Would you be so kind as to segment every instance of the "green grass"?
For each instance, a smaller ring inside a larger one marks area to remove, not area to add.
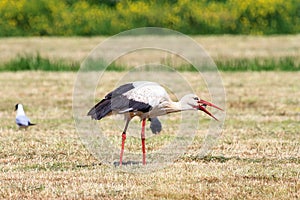
[[[75,71],[79,69],[78,63],[71,63],[61,60],[57,61],[53,61],[47,58],[43,58],[40,54],[35,54],[37,55],[31,55],[19,56],[7,62],[0,65],[0,71],[18,71],[31,70],[52,71]]]
[[[219,70],[224,71],[299,71],[300,69],[300,62],[298,62],[296,57],[292,57],[288,56],[290,57],[283,57],[278,59],[274,58],[256,58],[252,59],[246,58],[233,59],[229,60],[217,60],[216,62],[216,66],[217,64]]]
[[[224,59],[220,59],[215,61],[217,66],[220,71],[300,71],[300,63],[297,57],[287,56],[288,57],[274,58],[248,58]],[[64,60],[52,60],[48,58],[42,57],[39,53],[35,55],[29,55],[19,56],[5,63],[0,64],[0,71],[26,71],[30,70],[51,71],[78,71],[80,67],[80,63],[77,61],[71,62]],[[97,61],[91,61],[88,65],[88,70],[94,70],[105,69],[109,71],[125,71],[132,68],[131,66],[127,66],[120,64],[113,63],[106,68],[105,63]],[[197,69],[191,65],[182,64],[184,65],[175,66],[175,69],[179,71],[189,71],[187,72],[197,71]]]

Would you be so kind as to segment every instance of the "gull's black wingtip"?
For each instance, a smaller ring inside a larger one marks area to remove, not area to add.
[[[32,126],[37,125],[37,124],[29,122],[28,126]]]

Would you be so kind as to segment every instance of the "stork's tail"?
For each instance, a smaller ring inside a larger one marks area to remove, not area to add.
[[[99,120],[106,116],[107,115],[112,112],[111,105],[111,100],[109,99],[104,99],[98,103],[89,111],[87,115],[90,116],[91,116],[92,119]]]

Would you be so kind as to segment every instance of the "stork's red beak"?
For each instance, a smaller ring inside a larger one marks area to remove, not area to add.
[[[199,104],[198,109],[204,112],[213,118],[218,121],[218,119],[209,112],[205,107],[208,106],[216,108],[223,111],[224,110],[215,105],[211,103],[204,100],[199,100],[198,102]]]

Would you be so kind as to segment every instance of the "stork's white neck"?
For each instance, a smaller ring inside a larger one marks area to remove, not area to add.
[[[23,115],[25,115],[25,113],[22,105],[19,104],[18,106],[17,113],[18,116]]]
[[[190,110],[195,110],[195,108],[188,104],[188,103],[184,101],[180,101],[178,102],[179,106],[179,107],[181,111]]]
[[[178,102],[172,102],[170,106],[168,106],[169,108],[168,107],[169,112],[177,112],[189,110],[195,110],[195,108],[194,108],[185,102],[180,101]]]
[[[172,102],[172,106],[171,106],[174,111],[181,111],[182,110],[182,106],[180,101],[178,102]]]

